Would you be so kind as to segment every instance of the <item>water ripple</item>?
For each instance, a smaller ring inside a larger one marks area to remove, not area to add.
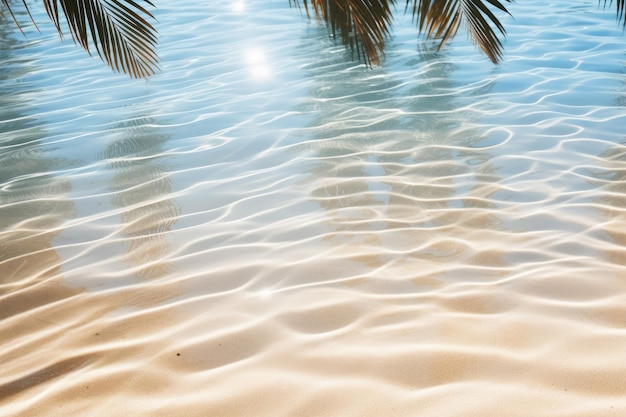
[[[611,10],[559,1],[551,4],[512,3],[503,63],[494,67],[461,36],[442,49],[416,38],[410,16],[399,17],[382,66],[370,69],[350,60],[350,54],[285,2],[185,2],[156,9],[162,71],[146,82],[115,75],[69,43],[58,41],[51,26],[26,27],[26,39],[10,28],[0,31],[0,361],[0,415],[275,416],[337,415],[450,416],[622,416],[625,412],[626,180],[625,91],[623,36]],[[45,21],[43,7],[33,8],[34,18]]]

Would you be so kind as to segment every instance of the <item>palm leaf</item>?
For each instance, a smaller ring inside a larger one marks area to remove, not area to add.
[[[508,14],[509,13],[500,0],[412,0],[412,13],[417,22],[419,31],[428,37],[440,39],[440,48],[457,34],[459,29],[462,25],[466,26],[471,39],[489,58],[492,62],[497,63],[501,59],[503,47],[494,27],[503,35],[507,33],[488,5],[498,9]],[[407,0],[407,9],[411,4],[411,0]],[[513,0],[503,0],[508,3]]]
[[[12,9],[10,4],[10,0],[0,0],[0,5],[1,3],[4,7],[0,10],[0,16],[4,16],[4,14],[3,9],[7,9],[12,19],[16,25],[19,30],[24,34],[21,25],[17,19]],[[30,19],[36,27],[36,25],[33,19],[25,0],[22,0],[22,3]]]
[[[617,19],[619,23],[620,21],[625,28],[626,26],[626,0],[618,0],[616,1],[617,9]],[[609,6],[612,6],[613,2],[613,0],[604,0],[604,8],[606,8],[608,3]],[[602,2],[602,0],[598,1]]]
[[[43,0],[45,8],[59,35],[63,38],[63,30],[61,26],[61,14],[67,23],[73,40],[91,54],[91,47],[95,48],[99,56],[114,70],[128,74],[135,78],[143,78],[152,75],[158,67],[158,58],[156,52],[157,39],[155,30],[148,20],[153,15],[141,4],[154,5],[148,0]],[[21,25],[12,11],[11,0],[0,0],[0,14],[5,8],[21,31]],[[21,1],[31,20],[33,20],[25,0]]]
[[[378,64],[384,52],[385,41],[389,34],[393,18],[392,6],[396,0],[302,0],[307,15],[310,19],[312,8],[317,19],[325,22],[330,29],[333,37],[340,36],[343,44],[349,46],[354,53],[367,64]],[[299,0],[290,0],[291,3],[300,6]]]
[[[512,2],[513,0],[406,0],[407,10],[410,6],[420,32],[428,37],[440,39],[440,48],[457,34],[462,25],[467,27],[471,40],[480,47],[493,63],[497,63],[501,59],[503,47],[496,30],[505,35],[505,29],[489,7],[493,7],[508,13],[502,2]],[[385,41],[389,35],[392,22],[392,9],[396,0],[302,0],[308,17],[312,16],[309,9],[314,9],[315,16],[326,23],[335,37],[338,32],[343,43],[348,46],[369,64],[378,64],[384,52]],[[299,0],[289,1],[299,6]],[[617,0],[622,3],[626,0]]]
[[[43,0],[47,13],[54,24],[60,36],[64,35],[61,27],[60,14],[61,9],[67,23],[73,40],[91,54],[90,45],[94,47],[98,54],[110,67],[119,72],[128,73],[131,77],[140,78],[147,77],[153,74],[158,66],[158,58],[155,50],[157,41],[156,31],[146,18],[153,18],[150,12],[143,7],[138,1],[132,0]],[[150,1],[144,0],[142,2],[154,7]]]

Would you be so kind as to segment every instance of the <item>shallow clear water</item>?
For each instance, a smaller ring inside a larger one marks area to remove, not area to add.
[[[626,46],[612,9],[603,12],[594,2],[520,2],[509,7],[515,19],[502,17],[508,32],[503,63],[495,67],[460,35],[442,51],[417,39],[410,18],[399,14],[383,66],[370,69],[349,60],[351,55],[285,1],[203,2],[190,0],[157,6],[162,71],[146,82],[112,74],[100,61],[57,39],[37,9],[42,34],[28,27],[26,39],[9,24],[0,31],[0,415],[267,416],[622,416],[626,411]]]

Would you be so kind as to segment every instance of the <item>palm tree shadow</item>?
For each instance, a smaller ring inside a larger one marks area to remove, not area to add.
[[[58,285],[47,287],[46,282],[61,275],[61,259],[52,242],[59,234],[62,223],[75,216],[74,204],[65,197],[72,191],[69,179],[52,174],[73,163],[67,159],[51,156],[52,147],[43,143],[47,133],[32,110],[31,97],[40,92],[24,79],[34,64],[27,56],[18,53],[25,45],[4,26],[0,26],[0,61],[4,63],[0,68],[0,281],[0,287],[4,284],[11,289],[2,300],[3,307],[0,311],[1,319],[74,294],[77,291]],[[38,296],[29,296],[17,290],[27,288]]]
[[[166,235],[170,231],[180,212],[179,206],[170,198],[172,191],[172,183],[168,173],[168,166],[160,161],[164,158],[163,145],[169,140],[170,136],[159,131],[153,118],[140,116],[120,122],[118,126],[121,132],[120,137],[106,148],[101,157],[109,161],[114,174],[110,182],[111,200],[114,205],[123,209],[121,216],[120,234],[129,245],[125,256],[127,261],[135,266],[136,274],[143,278],[154,278],[161,277],[173,271],[173,267],[165,258],[169,251]]]
[[[598,196],[595,207],[603,216],[606,220],[599,222],[600,226],[596,236],[602,240],[612,243],[610,248],[601,252],[600,256],[606,257],[612,263],[622,267],[626,265],[625,255],[626,241],[626,222],[622,213],[626,207],[626,168],[624,164],[626,157],[626,139],[621,142],[607,147],[599,156],[598,160],[603,162],[604,166],[593,169],[585,169],[584,173],[592,185],[599,188]]]
[[[459,85],[453,81],[459,68],[433,46],[425,43],[418,50],[417,58],[396,53],[392,42],[387,55],[387,65],[369,70],[346,62],[336,51],[320,49],[315,63],[307,69],[311,80],[310,100],[303,108],[318,115],[310,127],[314,135],[305,145],[317,161],[305,183],[312,188],[313,199],[328,213],[328,225],[335,231],[325,238],[334,246],[354,249],[354,260],[371,268],[379,268],[391,262],[397,264],[412,263],[417,259],[434,263],[444,263],[470,257],[469,262],[503,267],[507,263],[500,255],[484,256],[478,251],[473,255],[455,234],[461,230],[488,230],[500,224],[496,209],[489,199],[495,188],[487,185],[499,180],[490,162],[491,154],[477,145],[485,137],[478,125],[481,113],[467,109],[458,93]],[[389,66],[411,69],[413,79],[397,76]],[[474,88],[471,98],[489,92],[490,84]],[[388,248],[400,246],[403,254],[399,256]]]

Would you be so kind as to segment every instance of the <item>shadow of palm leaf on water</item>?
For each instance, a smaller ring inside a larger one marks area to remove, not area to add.
[[[62,221],[74,214],[74,205],[69,201],[57,201],[60,195],[71,194],[71,176],[57,181],[51,173],[68,162],[39,155],[40,140],[46,132],[35,130],[41,135],[22,138],[25,146],[16,141],[3,141],[2,145],[12,151],[0,153],[2,161],[10,161],[13,169],[0,170],[3,192],[0,198],[3,222],[9,222],[6,232],[0,234],[1,254],[0,271],[8,274],[2,276],[0,300],[0,339],[4,340],[0,352],[5,372],[0,378],[0,415],[41,414],[61,403],[78,414],[121,392],[140,394],[147,384],[164,390],[169,381],[147,365],[146,361],[159,357],[162,347],[149,341],[173,321],[168,309],[150,309],[178,295],[180,289],[175,281],[166,281],[156,285],[143,285],[136,280],[156,279],[175,271],[166,259],[169,247],[165,236],[176,220],[180,209],[170,198],[172,187],[166,165],[158,163],[169,135],[160,134],[150,118],[131,119],[118,125],[121,135],[100,155],[112,161],[109,166],[113,173],[110,182],[112,203],[120,208],[120,223],[116,228],[127,248],[125,260],[131,265],[112,275],[128,279],[121,284],[116,280],[110,288],[99,288],[103,283],[102,277],[113,277],[101,267],[71,269],[66,274],[72,278],[65,280],[60,267],[65,261],[54,248],[53,238],[63,231]],[[101,215],[110,216],[112,211],[76,223],[81,235],[98,225]],[[97,249],[100,243],[111,244],[115,236],[76,245]],[[97,283],[87,291],[67,285],[66,280],[75,284],[77,274],[81,283]],[[12,125],[8,134],[20,134],[20,126]],[[99,183],[95,179],[91,193],[99,195]],[[126,314],[127,309],[140,310],[138,315]],[[80,401],[67,402],[67,398],[80,398]],[[24,400],[35,396],[39,399],[34,402]],[[30,133],[29,126],[21,127]]]
[[[62,287],[57,287],[47,281],[61,276],[61,260],[51,241],[59,234],[63,222],[74,217],[74,206],[67,196],[71,189],[71,184],[67,179],[50,173],[69,165],[71,161],[49,155],[53,148],[43,143],[47,133],[36,116],[32,115],[31,98],[40,92],[23,79],[32,69],[32,61],[14,52],[24,48],[22,44],[13,38],[13,34],[0,26],[0,59],[3,63],[0,69],[0,81],[2,88],[0,98],[0,294],[4,294],[1,299],[0,319],[70,295],[77,291]],[[37,292],[38,296],[23,296],[19,290],[29,288]]]
[[[463,104],[464,96],[456,92],[460,86],[451,80],[458,66],[424,43],[419,51],[419,58],[397,62],[392,44],[383,68],[368,71],[343,62],[341,57],[321,51],[318,63],[308,69],[314,85],[307,106],[319,115],[313,124],[314,138],[306,143],[316,163],[307,182],[317,203],[327,211],[330,227],[335,230],[324,238],[369,271],[393,270],[393,275],[413,280],[416,285],[441,285],[440,279],[463,273],[461,268],[448,267],[464,263],[488,267],[483,272],[492,279],[506,274],[508,263],[491,242],[500,223],[497,204],[489,198],[498,189],[493,186],[499,179],[490,161],[490,151],[480,144],[486,135],[477,127],[481,112]],[[491,87],[488,83],[481,86],[473,86],[469,100],[487,93]],[[385,70],[386,66],[414,74],[408,81]],[[485,250],[480,249],[481,242],[489,243]]]
[[[70,180],[52,173],[69,165],[72,161],[49,155],[54,149],[44,143],[47,133],[32,107],[32,98],[41,92],[25,80],[29,72],[37,69],[30,59],[19,53],[25,46],[22,40],[16,40],[13,33],[0,24],[0,157],[0,339],[2,343],[0,354],[3,371],[0,377],[0,408],[16,396],[73,373],[93,362],[97,355],[87,354],[63,357],[44,352],[45,360],[32,353],[32,347],[36,351],[52,339],[50,329],[62,329],[55,319],[55,305],[71,299],[83,291],[78,288],[73,288],[63,283],[62,260],[52,241],[61,233],[63,223],[75,216],[74,206],[67,196],[72,188]]]
[[[587,181],[593,186],[602,190],[600,198],[596,198],[593,202],[596,210],[600,211],[605,220],[595,234],[601,245],[608,241],[610,247],[600,253],[608,258],[611,263],[621,267],[626,266],[626,222],[623,213],[626,208],[626,140],[609,146],[599,155],[598,161],[602,162],[602,166],[584,167],[577,170],[578,174],[587,177]]]
[[[75,174],[74,168],[89,169],[88,162],[64,158],[62,152],[69,142],[63,133],[49,142],[46,127],[50,113],[42,113],[41,107],[47,109],[47,89],[38,87],[39,66],[28,55],[29,41],[0,26],[0,176],[0,353],[2,372],[0,379],[0,415],[45,415],[62,403],[70,414],[85,414],[85,409],[102,402],[103,393],[139,389],[160,379],[148,371],[150,381],[132,377],[144,373],[146,352],[159,348],[147,343],[134,343],[129,347],[119,341],[140,334],[146,341],[170,322],[169,312],[143,312],[138,320],[123,314],[124,309],[153,306],[176,295],[177,285],[98,287],[109,274],[100,264],[87,269],[79,265],[96,250],[100,243],[111,244],[110,239],[90,239],[92,231],[114,212],[99,212],[92,216],[81,212],[90,209],[79,189],[84,178]],[[165,260],[169,248],[164,236],[176,220],[178,208],[169,195],[172,189],[166,165],[158,162],[168,136],[151,127],[154,121],[148,117],[135,117],[119,124],[120,137],[107,151],[112,159],[111,201],[120,208],[121,224],[118,228],[124,242],[128,243],[127,260],[132,265],[121,273],[154,279],[174,270]],[[89,180],[88,201],[101,192],[98,176]],[[90,150],[99,143],[95,141],[85,145]],[[66,402],[70,397],[81,401]],[[105,251],[96,262],[106,256]]]
[[[165,259],[170,250],[166,236],[176,221],[181,209],[171,198],[172,183],[168,173],[167,164],[158,161],[163,158],[163,145],[170,139],[169,135],[160,132],[153,118],[140,116],[119,122],[120,136],[103,151],[102,158],[110,161],[110,168],[114,174],[110,181],[110,188],[113,193],[111,200],[114,205],[122,209],[119,233],[128,244],[126,259],[135,268],[137,275],[143,278],[158,278],[174,271],[174,267]]]

